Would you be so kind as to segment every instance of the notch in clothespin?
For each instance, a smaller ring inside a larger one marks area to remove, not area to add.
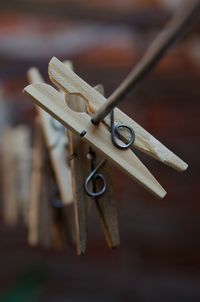
[[[84,254],[86,250],[88,223],[89,214],[90,212],[91,202],[95,202],[103,228],[106,240],[110,248],[114,248],[118,246],[120,242],[116,207],[115,202],[112,198],[111,179],[109,164],[99,152],[95,150],[86,142],[84,142],[80,136],[75,135],[70,131],[68,131],[69,139],[69,151],[71,155],[71,166],[75,213],[77,237],[77,251],[79,255]],[[78,95],[72,96],[66,94],[66,102],[74,111],[81,112],[85,112],[86,108],[84,100]],[[103,93],[103,87],[100,85],[94,88],[101,93]]]
[[[39,238],[36,231],[37,224],[40,220],[40,212],[38,209],[38,203],[43,202],[44,206],[48,202],[50,207],[54,208],[53,212],[49,209],[47,210],[53,213],[50,215],[52,219],[49,218],[54,226],[54,234],[57,234],[57,238],[59,237],[61,232],[67,236],[70,242],[74,242],[74,232],[72,228],[73,219],[73,215],[71,215],[73,203],[72,205],[73,197],[72,198],[71,174],[67,158],[67,147],[68,143],[64,127],[51,116],[39,107],[37,106],[38,115],[37,128],[40,127],[41,131],[36,130],[36,134],[40,137],[36,141],[38,145],[35,146],[35,151],[37,158],[35,158],[36,166],[36,171],[33,171],[32,191],[31,204],[32,210],[30,214],[30,230],[33,229],[30,233],[30,243],[34,245],[34,238]],[[28,78],[31,83],[43,83],[44,81],[39,71],[35,68],[31,68],[28,72]],[[46,194],[41,186],[41,181],[45,182],[47,171],[49,171],[49,178],[51,178],[51,183],[48,183],[48,189],[51,194]],[[38,163],[44,166],[42,170],[46,170],[46,174],[37,169]],[[47,238],[46,241],[48,246],[48,240],[49,236],[46,229]],[[51,192],[52,185],[57,192]],[[43,160],[46,164],[47,159],[49,164],[44,165]],[[42,193],[43,199],[39,198]],[[42,152],[41,148],[46,149]],[[61,242],[61,240],[56,240],[57,242]],[[56,223],[52,222],[56,219]],[[43,223],[47,228],[47,224]],[[41,144],[41,139],[44,142]],[[44,158],[44,151],[46,155]],[[50,165],[51,169],[48,169]],[[53,215],[55,219],[52,218]]]
[[[36,84],[30,85],[24,89],[24,92],[30,96],[33,100],[37,104],[53,116],[65,126],[78,135],[96,150],[99,150],[103,155],[140,184],[145,188],[159,197],[162,198],[166,195],[166,192],[154,177],[133,152],[128,148],[121,150],[122,146],[118,144],[119,149],[116,146],[118,138],[115,137],[115,146],[110,138],[110,131],[102,122],[100,125],[96,126],[91,123],[91,118],[90,114],[94,111],[93,103],[97,98],[98,102],[105,102],[106,99],[98,92],[81,79],[73,72],[58,60],[54,58],[53,61],[56,66],[52,65],[52,60],[49,66],[50,79],[55,78],[58,73],[59,75],[56,81],[57,85],[67,94],[82,96],[86,104],[87,109],[87,113],[83,112],[76,112],[69,107],[65,102],[65,97],[50,85],[44,84]],[[129,131],[129,136],[131,133],[131,140],[133,140],[133,131]],[[124,113],[121,115],[131,121]],[[112,131],[116,132],[116,128]],[[62,70],[60,72],[60,65]]]

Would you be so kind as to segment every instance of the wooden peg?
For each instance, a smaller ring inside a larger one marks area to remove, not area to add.
[[[6,225],[10,226],[14,226],[18,223],[19,219],[19,205],[16,198],[15,183],[16,170],[16,166],[14,161],[13,152],[14,145],[13,144],[13,135],[12,128],[8,128],[4,131],[3,135],[2,146],[2,159],[1,163],[2,167],[2,173],[3,177],[2,180],[3,214],[3,218]]]
[[[4,131],[3,135],[2,146],[2,164],[3,186],[3,215],[5,222],[8,226],[13,226],[22,220],[24,224],[27,224],[28,218],[28,206],[30,186],[31,164],[32,151],[30,143],[30,131],[28,127],[24,125],[21,125],[14,128],[8,128]]]
[[[71,245],[74,241],[74,231],[72,227],[74,222],[72,213],[73,209],[73,201],[71,181],[71,173],[67,158],[67,148],[68,142],[66,134],[64,128],[60,131],[63,126],[59,123],[51,116],[39,107],[37,106],[39,124],[42,129],[43,137],[46,153],[49,154],[50,160],[49,166],[53,169],[49,169],[46,165],[44,169],[49,171],[49,179],[51,174],[55,176],[51,177],[52,181],[48,183],[50,187],[56,183],[58,187],[59,194],[59,198],[65,206],[61,208],[55,208],[52,214],[57,222],[52,224],[54,225],[53,230],[55,236],[51,235],[56,238],[55,243],[56,246],[60,246],[62,245],[61,241],[67,241]],[[44,81],[38,69],[36,68],[31,68],[28,72],[28,77],[30,82],[35,83],[43,83]],[[71,65],[69,61],[64,63],[70,67]],[[45,191],[44,194],[44,199],[43,203],[46,203]],[[47,181],[43,174],[43,181],[47,183]],[[38,201],[36,196],[34,203],[37,204]],[[48,193],[48,199],[52,197]]]
[[[145,188],[153,193],[162,199],[166,194],[166,192],[148,170],[130,149],[122,151],[114,147],[110,139],[110,132],[101,124],[95,127],[91,122],[91,117],[85,113],[75,112],[66,105],[64,96],[51,86],[46,84],[34,84],[27,86],[23,91],[33,99],[33,101],[49,113],[64,125],[76,134],[81,136],[90,145],[101,152],[107,158],[113,162],[117,166]],[[77,93],[77,87],[76,90],[71,92],[72,96]],[[94,90],[99,96],[99,93]]]
[[[55,57],[50,60],[49,66],[49,76],[52,82],[56,85],[62,90],[71,94],[78,94],[82,96],[86,101],[87,105],[87,110],[90,115],[93,115],[101,106],[107,102],[106,98],[96,91],[87,83],[71,70],[63,64]],[[179,171],[183,171],[187,169],[188,165],[182,160],[172,152],[168,149],[149,133],[143,128],[133,120],[116,107],[115,110],[115,122],[118,124],[124,124],[130,126],[134,131],[136,136],[134,144],[132,148],[136,148],[160,161],[169,166]],[[104,123],[109,130],[110,128],[110,117],[108,116],[104,119]],[[124,140],[128,140],[129,138],[126,130],[120,132]]]
[[[76,222],[77,238],[77,251],[79,255],[85,253],[86,248],[88,224],[88,220],[92,201],[96,203],[97,209],[99,213],[106,239],[109,247],[113,248],[119,246],[119,235],[116,206],[115,203],[112,199],[111,192],[111,180],[109,166],[108,164],[101,169],[101,174],[103,174],[106,180],[107,189],[105,194],[99,198],[94,198],[93,200],[85,193],[84,184],[87,178],[91,173],[91,169],[94,169],[91,164],[91,159],[88,157],[93,153],[94,157],[93,162],[95,166],[104,160],[103,156],[98,152],[93,152],[91,146],[87,143],[83,141],[81,137],[69,132],[70,142],[71,165],[73,190],[74,194],[74,201]],[[66,100],[69,106],[74,110],[80,112],[85,112],[86,110],[85,102],[78,96],[66,96]],[[102,86],[98,86],[96,89],[102,91]],[[97,183],[96,190],[101,185]]]
[[[60,195],[56,183],[54,172],[52,168],[48,150],[47,149],[40,123],[37,120],[36,125],[34,149],[33,168],[31,192],[29,217],[28,234],[28,241],[31,246],[40,246],[44,248],[48,248],[53,247],[57,249],[64,248],[69,240],[68,241],[69,235],[68,214],[69,206],[64,205],[60,199]]]
[[[48,196],[47,191],[50,187],[46,188],[45,177],[45,166],[47,166],[47,153],[45,148],[44,139],[39,120],[36,123],[37,126],[35,132],[34,146],[33,161],[33,167],[31,187],[31,191],[29,211],[28,237],[28,243],[32,246],[41,246],[44,248],[50,248],[52,245],[52,234],[51,230],[52,226],[52,213],[49,204]]]
[[[62,200],[64,204],[68,205],[72,204],[73,199],[72,195],[71,174],[70,169],[67,162],[66,151],[66,147],[68,143],[66,137],[65,132],[62,136],[61,130],[62,131],[60,126],[55,119],[39,107],[37,106],[38,115],[41,122],[41,126],[43,131],[47,147],[49,151],[52,166],[55,173],[56,180],[58,185]],[[42,76],[36,68],[31,68],[28,72],[28,76],[30,83],[44,83]]]

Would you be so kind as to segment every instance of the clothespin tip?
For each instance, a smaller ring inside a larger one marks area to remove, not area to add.
[[[28,69],[27,74],[28,79],[29,83],[43,83],[44,81],[38,69],[39,68],[33,67],[32,67]]]

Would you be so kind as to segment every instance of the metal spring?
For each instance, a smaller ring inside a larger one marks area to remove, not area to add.
[[[96,168],[94,168],[94,153],[90,152],[89,155],[91,156],[92,166],[92,171],[88,177],[86,179],[84,184],[84,188],[88,196],[93,197],[91,198],[96,198],[100,197],[106,192],[107,188],[107,184],[104,176],[98,172],[105,164],[107,160],[104,160],[98,164]],[[101,188],[100,188],[97,192],[95,183],[96,185],[97,180],[100,180],[102,184]],[[91,181],[93,185],[93,191],[90,190],[89,185]]]
[[[104,160],[98,164],[96,168],[94,168],[94,155],[91,151],[90,153],[92,162],[92,171],[88,177],[86,178],[84,186],[86,192],[90,197],[95,198],[100,197],[105,193],[107,188],[107,184],[105,179],[103,175],[99,173],[98,172],[106,162],[108,160]],[[114,119],[114,109],[111,113],[111,137],[113,145],[117,147],[118,149],[125,150],[129,149],[134,142],[135,140],[135,134],[134,130],[130,127],[124,124],[115,124]],[[122,137],[119,131],[121,129],[127,129],[130,134],[130,138],[128,142],[126,143],[120,144],[118,140]],[[99,180],[103,183],[101,188],[97,193],[95,186],[96,181]],[[92,180],[94,190],[92,191],[89,189],[89,185]]]
[[[115,124],[114,119],[114,110],[112,110],[110,115],[111,119],[111,137],[113,145],[117,147],[118,149],[125,150],[130,148],[135,141],[135,133],[133,129],[131,127],[124,124]],[[128,142],[126,143],[120,144],[118,140],[121,138],[121,135],[119,131],[121,129],[127,129],[130,134],[130,138]]]

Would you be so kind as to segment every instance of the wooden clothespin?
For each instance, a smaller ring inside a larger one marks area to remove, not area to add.
[[[6,225],[10,226],[14,226],[18,223],[23,221],[23,223],[27,225],[28,219],[29,194],[30,188],[31,162],[32,155],[31,142],[31,136],[30,129],[24,125],[20,125],[14,128],[10,127],[6,129],[3,134],[2,145],[2,173],[3,177],[2,181],[3,197],[3,217]]]
[[[72,185],[73,184],[74,201],[76,225],[77,237],[77,251],[79,255],[85,253],[87,238],[88,220],[90,209],[92,199],[95,203],[100,216],[106,240],[110,248],[118,247],[119,243],[119,233],[116,206],[111,193],[111,179],[109,165],[107,162],[105,165],[105,159],[100,153],[92,148],[87,142],[83,142],[82,138],[69,131],[69,135],[70,141],[69,145],[70,147],[69,151],[71,155]],[[66,100],[70,108],[78,112],[86,112],[86,108],[84,100],[79,95],[73,96],[67,95]],[[103,87],[99,85],[96,90],[103,94]],[[99,175],[97,170],[95,169],[100,165],[101,171]]]
[[[53,61],[56,65],[55,69],[53,68],[51,60],[50,69],[55,75],[58,69],[60,76],[57,82],[63,80],[63,73],[65,78],[64,82],[65,87],[64,89],[60,83],[59,86],[67,94],[78,95],[82,96],[86,103],[87,113],[75,112],[66,105],[64,96],[51,86],[46,84],[36,84],[30,85],[24,89],[25,93],[32,97],[35,102],[68,128],[76,134],[80,135],[87,143],[95,148],[95,150],[99,150],[104,156],[110,160],[122,170],[135,180],[157,196],[163,198],[167,193],[143,164],[130,149],[122,150],[118,149],[112,142],[110,138],[110,132],[104,124],[96,126],[91,123],[91,118],[88,112],[91,113],[94,109],[92,106],[93,100],[99,99],[99,102],[104,102],[105,98],[99,93],[81,79],[73,72],[54,57]],[[58,66],[62,66],[63,71],[61,74]],[[124,119],[127,115],[122,114]],[[53,78],[52,73],[49,77]],[[127,117],[128,120],[132,121],[131,119]]]
[[[64,131],[63,127],[59,123],[43,110],[37,106],[38,117],[42,128],[42,130],[47,148],[49,150],[49,154],[52,166],[54,172],[63,203],[66,205],[72,204],[73,196],[72,198],[71,179],[71,174],[69,166],[67,165],[66,156],[67,138]],[[35,68],[31,68],[28,72],[28,76],[29,82],[33,84],[36,83],[45,83],[39,71]]]
[[[149,133],[132,119],[125,114],[117,108],[115,108],[115,123],[121,125],[127,125],[134,130],[135,136],[135,140],[133,145],[132,143],[132,150],[136,148],[145,153],[164,163],[169,166],[179,171],[183,171],[187,169],[188,165],[182,160],[172,152],[168,149]],[[49,64],[49,76],[51,80],[55,85],[59,86],[61,90],[67,91],[71,94],[80,94],[86,101],[88,113],[92,116],[107,100],[102,95],[97,92],[87,83],[72,71],[61,63],[59,60],[54,57]],[[130,141],[130,134],[125,126],[120,128],[121,139]],[[110,118],[108,115],[104,120],[104,124],[106,128],[110,130],[111,126]]]
[[[67,210],[68,208],[62,204],[58,190],[56,185],[55,176],[52,168],[48,150],[45,143],[41,126],[39,124],[39,119],[36,122],[37,127],[35,133],[34,151],[32,180],[30,204],[28,234],[28,241],[31,246],[40,246],[44,248],[48,248],[53,247],[57,249],[64,248],[69,235],[68,230],[68,223],[67,218],[69,214]]]
[[[96,125],[91,122],[91,117],[106,101],[103,95],[84,81],[70,69],[57,59],[53,58],[50,62],[49,67],[49,76],[52,81],[64,94],[60,93],[50,85],[44,84],[36,84],[27,86],[24,90],[26,94],[32,97],[33,101],[53,116],[71,131],[69,136],[73,185],[73,190],[75,198],[75,202],[76,224],[78,232],[77,246],[79,254],[84,253],[86,244],[87,234],[87,221],[90,205],[90,200],[84,196],[86,191],[90,196],[91,189],[87,185],[91,179],[91,175],[98,179],[98,173],[104,172],[105,158],[112,161],[117,166],[140,184],[158,197],[163,198],[166,192],[149,171],[136,156],[131,150],[135,147],[142,151],[179,171],[183,171],[187,168],[187,164],[162,144],[143,128],[117,108],[111,112],[110,117],[106,117],[102,123]],[[97,206],[102,216],[102,220],[105,230],[105,234],[111,247],[118,245],[119,238],[115,205],[105,198],[105,203],[101,201],[97,202]],[[93,173],[89,175],[90,167],[88,164],[89,159],[93,159]],[[94,153],[97,154],[97,160],[94,164]],[[104,189],[101,182],[99,185],[100,190]],[[91,182],[93,186],[94,190],[94,182]],[[104,216],[106,212],[109,216]]]
[[[85,101],[87,109],[87,114],[74,111],[64,104],[64,97],[59,94],[53,87],[44,84],[32,85],[25,88],[25,92],[32,97],[34,101],[75,133],[81,136],[91,145],[100,151],[109,159],[121,169],[147,189],[159,197],[163,198],[166,193],[165,191],[148,170],[130,149],[122,150],[116,148],[117,141],[116,136],[116,130],[114,122],[112,120],[112,127],[110,127],[111,122],[109,116],[98,126],[92,125],[90,116],[100,107],[102,103],[106,102],[105,98],[68,68],[57,59],[53,58],[50,62],[49,67],[49,75],[51,80],[61,89],[67,94],[74,95],[80,95]],[[116,121],[120,123],[119,127],[123,128],[125,132],[119,134],[121,139],[130,139],[130,133],[135,136],[134,146],[150,155],[175,168],[181,171],[187,169],[187,164],[169,150],[129,117],[116,108],[115,111]],[[111,142],[109,129],[112,128],[112,140]],[[129,130],[127,136],[127,129]]]
[[[46,172],[45,166],[47,166],[47,153],[41,128],[37,118],[36,123],[37,126],[35,130],[34,144],[33,157],[33,168],[31,186],[30,202],[29,211],[28,236],[28,243],[32,246],[41,246],[44,248],[50,248],[52,245],[52,213],[50,205],[48,190],[50,189],[45,182],[46,178],[45,177]]]
[[[73,196],[72,198],[71,174],[67,159],[66,149],[68,143],[63,126],[59,123],[43,110],[37,106],[38,115],[37,119],[37,127],[42,129],[36,131],[34,165],[32,184],[31,207],[30,213],[29,243],[36,246],[39,242],[43,242],[43,247],[49,247],[52,241],[56,246],[60,246],[67,234],[70,238],[70,241],[73,241],[73,231],[71,227],[73,216],[71,216]],[[44,81],[38,70],[35,67],[29,70],[28,75],[29,81],[33,83],[43,83]],[[41,215],[43,215],[47,218],[42,220]],[[44,186],[49,189],[44,190]],[[53,187],[55,192],[51,192]]]
[[[84,183],[89,175],[91,174],[91,167],[92,169],[91,161],[87,157],[88,155],[93,156],[92,163],[95,165],[103,160],[101,155],[97,152],[92,151],[91,147],[87,144],[83,144],[81,138],[78,138],[70,133],[70,154],[76,154],[76,156],[71,162],[72,172],[74,203],[76,220],[77,238],[77,246],[78,254],[84,254],[86,247],[88,216],[91,201],[91,197],[86,194],[84,187]],[[119,245],[119,234],[117,222],[117,213],[114,202],[111,197],[111,189],[109,173],[109,168],[104,167],[103,170],[104,177],[107,178],[103,181],[107,182],[102,186],[107,186],[106,194],[99,199],[96,195],[95,200],[100,216],[103,225],[105,236],[110,247],[115,247]],[[71,98],[69,101],[75,110],[79,111],[85,111],[85,106],[82,102],[82,110],[80,103],[80,96],[76,100]],[[29,71],[29,78],[34,79],[39,82],[42,82],[41,76],[36,74],[39,72],[34,69]],[[42,115],[49,116],[42,109]],[[98,181],[95,185],[98,186]],[[34,186],[37,182],[35,180]],[[98,190],[98,187],[95,188]]]

